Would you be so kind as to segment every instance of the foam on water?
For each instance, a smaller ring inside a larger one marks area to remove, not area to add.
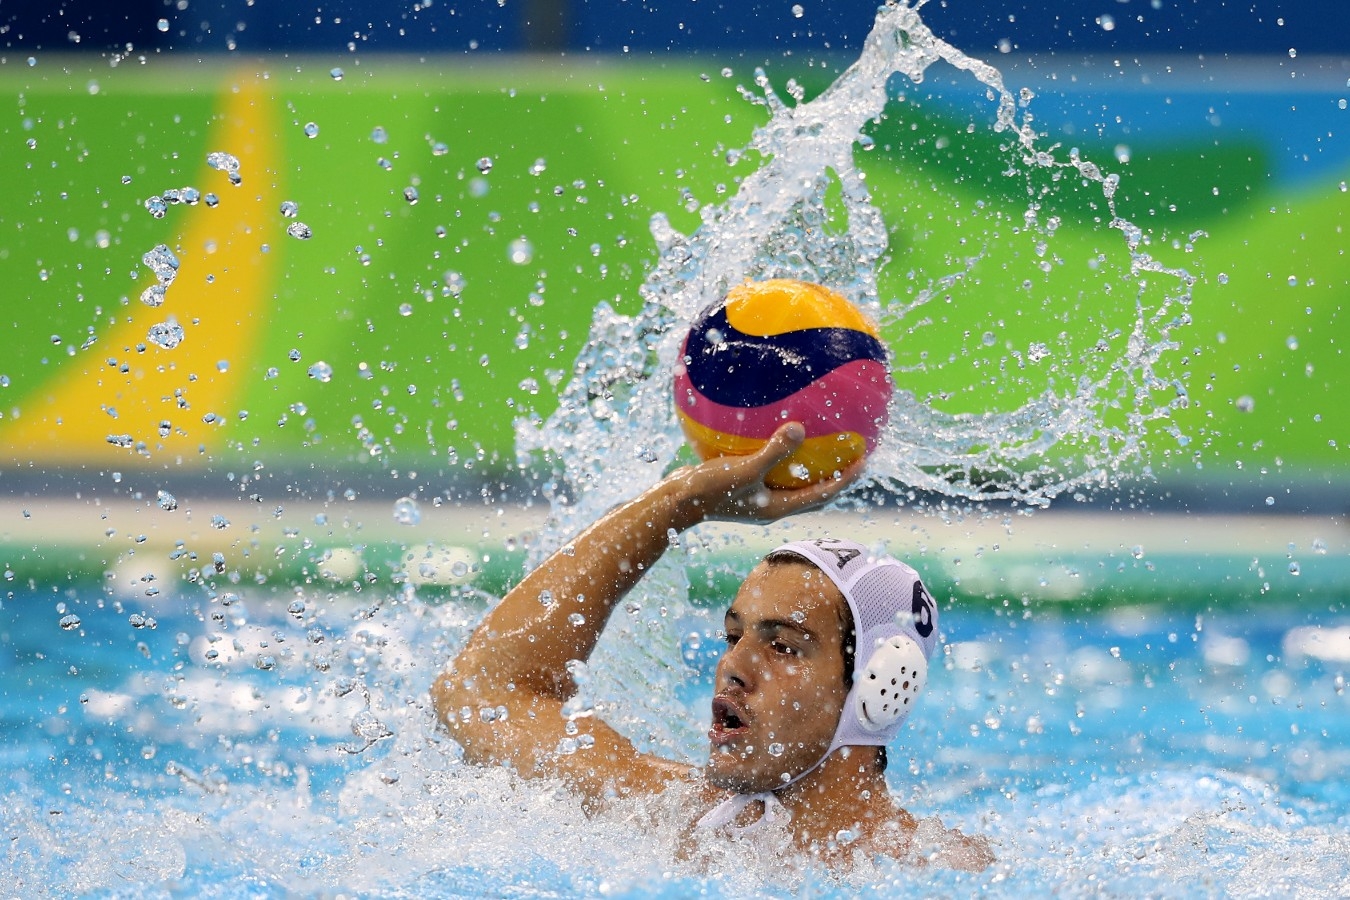
[[[1287,715],[1307,723],[1320,702],[1327,738],[1169,760],[1164,747],[1203,739],[1210,731],[1191,716],[1220,715],[1229,707],[1253,733],[1253,745],[1277,740],[1273,707],[1248,707],[1245,686],[1282,669],[1262,662],[1211,670],[1181,651],[1175,660],[1126,646],[1109,672],[1086,665],[1100,634],[1074,654],[1063,649],[1084,640],[1073,628],[1037,621],[1018,632],[998,616],[983,614],[961,636],[983,649],[980,668],[970,662],[971,651],[956,650],[893,751],[890,784],[906,806],[924,817],[917,855],[946,823],[992,838],[999,860],[976,876],[903,862],[861,860],[851,872],[831,874],[781,857],[772,833],[733,846],[718,838],[690,849],[688,806],[677,793],[587,818],[573,794],[548,781],[523,782],[504,769],[463,764],[458,748],[435,726],[427,692],[440,662],[472,629],[482,606],[466,602],[438,605],[391,599],[374,618],[350,599],[308,592],[302,618],[278,604],[232,603],[235,624],[217,662],[205,666],[198,640],[159,661],[109,660],[103,690],[85,690],[74,710],[46,721],[0,803],[6,860],[15,892],[23,895],[258,896],[279,894],[417,896],[1344,896],[1350,829],[1337,774],[1345,765],[1345,692],[1331,691],[1332,675],[1294,668]],[[1169,723],[1175,735],[1164,742],[1141,736],[1117,746],[1120,719],[1139,701],[1157,707],[1151,721]],[[156,658],[191,621],[167,604],[148,640]],[[679,758],[699,758],[696,739],[665,745],[664,752]],[[1018,729],[1013,719],[1028,710],[1041,710],[1045,728]],[[87,614],[81,627],[96,628],[109,611]],[[259,668],[262,653],[275,653],[273,665]]]

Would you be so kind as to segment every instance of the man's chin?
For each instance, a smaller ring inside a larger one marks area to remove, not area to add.
[[[714,749],[711,754],[704,772],[706,781],[715,787],[739,793],[756,793],[774,790],[782,786],[782,777],[753,770],[749,762],[732,753]]]

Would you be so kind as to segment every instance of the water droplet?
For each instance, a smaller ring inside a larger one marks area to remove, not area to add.
[[[304,601],[300,599],[295,599],[288,606],[288,613],[296,618],[302,618],[306,610],[306,605]]]
[[[370,139],[375,143],[380,144],[384,144],[388,142],[388,135],[386,129],[382,126],[375,126],[371,134]]]
[[[335,81],[340,81],[344,78],[344,73],[342,69],[338,67],[335,67],[330,70],[330,77]]]
[[[533,248],[531,243],[526,238],[522,237],[511,242],[508,251],[508,259],[513,263],[519,265],[529,264],[533,257]]]
[[[1229,283],[1229,277],[1227,273],[1219,273],[1217,277],[1218,284],[1225,285]]]
[[[406,302],[399,305],[399,314],[404,317],[408,317],[412,315],[413,311],[413,307],[412,304]]]
[[[1249,413],[1254,410],[1255,402],[1253,397],[1249,395],[1241,395],[1235,402],[1236,409],[1240,412]]]
[[[156,26],[157,30],[162,33],[166,33],[169,31],[170,25],[169,21],[165,18],[161,18],[157,21]]]
[[[1301,574],[1301,569],[1300,564],[1296,561],[1291,561],[1288,565],[1289,574],[1293,576],[1297,576]]]
[[[331,365],[321,360],[313,364],[308,368],[307,373],[310,378],[316,379],[323,383],[328,383],[331,379],[333,370]]]
[[[413,499],[409,497],[401,497],[393,505],[393,519],[398,524],[412,526],[420,524],[421,520],[421,514],[419,504]]]
[[[302,222],[298,221],[290,224],[287,228],[287,234],[301,240],[309,240],[312,236],[312,230],[309,226]]]
[[[448,271],[444,273],[443,279],[447,293],[457,298],[461,295],[466,286],[466,281],[463,275],[456,271]]]
[[[420,197],[417,187],[409,186],[403,190],[404,199],[411,205],[415,205],[418,201]]]
[[[218,171],[222,171],[231,174],[238,173],[240,168],[240,162],[237,158],[230,154],[222,151],[215,151],[208,153],[206,159],[208,166]]]
[[[573,612],[568,617],[568,622],[574,627],[579,627],[585,623],[585,618],[580,612]]]
[[[283,200],[280,205],[279,210],[282,216],[288,218],[295,218],[298,214],[298,204],[291,200]]]
[[[1104,14],[1096,18],[1097,24],[1105,31],[1109,32],[1114,30],[1116,24],[1113,16],[1108,14]]]
[[[997,341],[996,335],[991,331],[985,331],[981,339],[983,345],[987,347],[991,347],[995,345]]]
[[[1290,58],[1297,58],[1297,52],[1296,48],[1289,48],[1288,54]]]
[[[155,218],[163,218],[167,210],[167,205],[159,195],[145,199],[144,204],[145,209]]]
[[[165,244],[159,244],[143,255],[143,263],[150,268],[160,283],[166,287],[172,283],[176,277],[180,262],[174,253]]]
[[[303,127],[303,131],[306,136],[307,137],[312,139],[317,137],[320,131],[319,127],[316,123],[311,121],[306,123]]]
[[[219,199],[216,194],[208,192],[204,197],[204,202],[208,208],[214,208],[219,204]]]
[[[379,157],[377,160],[377,165],[381,168],[387,171],[392,170],[393,165],[391,161],[383,157]]]
[[[184,330],[174,319],[150,326],[146,339],[151,343],[164,349],[172,349],[178,346],[184,338]]]
[[[493,166],[493,160],[488,157],[483,157],[477,161],[476,166],[479,172],[483,174],[486,174],[490,172]]]
[[[799,4],[794,4],[791,8],[791,13],[796,18],[802,18],[804,14],[804,8]]]
[[[1286,345],[1289,350],[1297,350],[1299,345],[1298,339],[1293,336],[1289,336],[1286,340]]]
[[[767,749],[769,754],[774,757],[781,757],[785,751],[785,748],[783,744],[778,742],[773,742],[769,744]]]
[[[141,301],[147,305],[153,307],[161,306],[165,302],[166,289],[163,284],[154,284],[146,288],[140,296]]]
[[[1275,500],[1273,496],[1267,496],[1265,499],[1265,505],[1270,507],[1275,505]]]
[[[160,489],[157,493],[157,502],[160,508],[166,511],[172,511],[177,509],[178,505],[176,498],[172,493]]]
[[[537,176],[543,173],[547,167],[545,159],[541,157],[536,159],[529,169],[529,174]]]
[[[448,145],[443,142],[434,142],[431,148],[433,156],[443,156],[449,153]]]
[[[64,630],[70,631],[78,628],[81,624],[81,620],[79,616],[74,614],[67,614],[59,619],[59,626]]]

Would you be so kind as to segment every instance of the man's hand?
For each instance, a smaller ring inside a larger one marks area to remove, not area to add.
[[[824,505],[852,484],[862,473],[866,461],[859,460],[819,483],[791,489],[767,487],[764,480],[768,473],[801,445],[805,438],[805,428],[798,422],[789,422],[778,429],[762,448],[750,455],[718,457],[672,472],[667,481],[679,482],[691,506],[696,507],[698,519],[767,522]]]

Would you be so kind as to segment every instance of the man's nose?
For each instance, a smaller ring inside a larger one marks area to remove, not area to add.
[[[735,686],[745,690],[753,686],[757,669],[758,651],[752,649],[748,640],[743,639],[726,648],[718,665],[717,672],[719,687]]]

